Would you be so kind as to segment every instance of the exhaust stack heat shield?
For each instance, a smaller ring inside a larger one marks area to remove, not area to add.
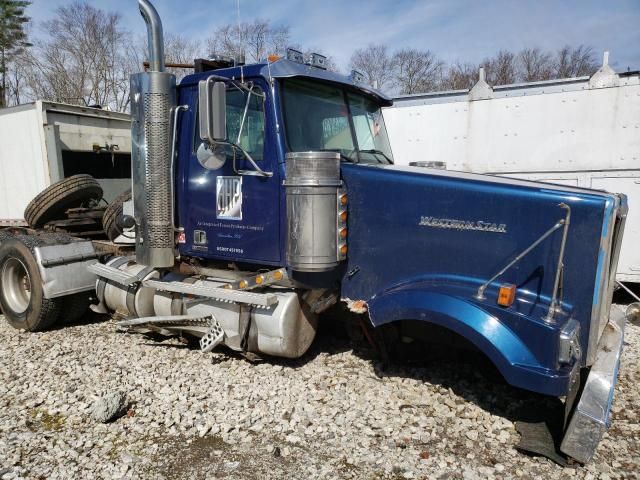
[[[163,72],[147,72],[131,75],[132,152],[132,186],[136,224],[136,258],[138,263],[155,268],[165,268],[173,266],[175,258],[172,210],[171,165],[171,111],[176,105],[176,79],[174,75]]]

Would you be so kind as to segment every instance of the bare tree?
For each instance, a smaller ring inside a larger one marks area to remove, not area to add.
[[[31,62],[29,53],[25,51],[14,57],[8,65],[6,76],[6,92],[7,106],[19,105],[28,101],[34,100],[29,87],[29,71]]]
[[[362,73],[365,77],[366,82],[370,85],[381,90],[384,90],[392,86],[394,78],[394,62],[385,45],[379,45],[371,44],[365,48],[357,49],[352,55],[350,61],[350,68],[354,69]]]
[[[539,47],[533,48],[526,48],[520,51],[517,56],[518,66],[518,79],[525,82],[538,81],[551,79],[553,75],[553,67],[552,54],[548,52],[544,52]]]
[[[271,54],[283,55],[290,40],[289,27],[284,25],[272,25],[269,20],[258,19],[251,22],[244,22],[239,25],[229,24],[220,27],[206,42],[209,54],[215,53],[227,55],[234,58],[246,57],[247,61],[256,62],[264,59]]]
[[[592,75],[599,67],[596,60],[593,48],[589,46],[581,45],[574,47],[567,45],[558,50],[555,61],[554,78],[568,78],[588,75]]]
[[[121,18],[118,13],[106,12],[91,6],[85,1],[76,1],[66,6],[57,7],[54,19],[44,22],[43,27],[49,34],[49,38],[38,43],[31,60],[33,72],[30,76],[30,86],[35,96],[52,100],[83,104],[98,104],[120,110],[126,109],[128,102],[128,70],[125,56],[126,46],[131,43],[130,34],[121,27]]]
[[[500,50],[494,57],[486,59],[479,65],[485,69],[487,82],[491,85],[502,85],[516,83],[518,76],[518,72],[516,58],[515,54],[506,50]]]
[[[441,87],[446,90],[454,90],[471,89],[478,79],[478,73],[479,67],[473,64],[456,62],[456,63],[448,67],[446,74],[442,80]]]
[[[396,52],[393,56],[393,63],[395,67],[395,83],[400,93],[404,94],[408,94],[431,91],[436,89],[440,86],[442,78],[444,63],[440,60],[429,50],[423,51],[412,49],[404,49]]]

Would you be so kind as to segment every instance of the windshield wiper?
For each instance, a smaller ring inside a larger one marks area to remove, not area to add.
[[[361,153],[365,153],[381,155],[389,164],[393,164],[393,162],[383,151],[376,149],[368,149],[364,150],[357,150]]]
[[[351,158],[350,157],[343,153],[341,149],[320,149],[320,151],[331,152],[339,153],[341,161],[342,160],[347,161],[352,163],[356,162]]]

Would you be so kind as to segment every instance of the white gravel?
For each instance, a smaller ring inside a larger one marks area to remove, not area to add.
[[[118,333],[113,321],[71,326],[45,333],[31,334],[16,332],[0,316],[0,479],[141,478],[309,479],[496,478],[633,478],[640,469],[639,384],[640,326],[628,325],[621,375],[616,392],[613,425],[602,442],[593,462],[585,467],[562,468],[545,459],[530,457],[515,450],[514,412],[533,396],[511,388],[465,364],[432,364],[418,368],[400,367],[381,375],[376,361],[350,349],[348,341],[323,334],[304,358],[297,361],[274,360],[258,364],[220,353],[203,354],[172,339],[159,343],[141,335]],[[104,394],[120,391],[127,395],[127,413],[112,423],[102,424],[91,419],[91,406]]]

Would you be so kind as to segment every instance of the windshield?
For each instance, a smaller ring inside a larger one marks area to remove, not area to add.
[[[298,79],[289,79],[283,82],[283,100],[284,118],[288,144],[291,151],[307,151],[330,150],[339,152],[345,160],[366,163],[392,163],[392,155],[380,107],[375,101],[363,95],[346,91],[338,86]]]

